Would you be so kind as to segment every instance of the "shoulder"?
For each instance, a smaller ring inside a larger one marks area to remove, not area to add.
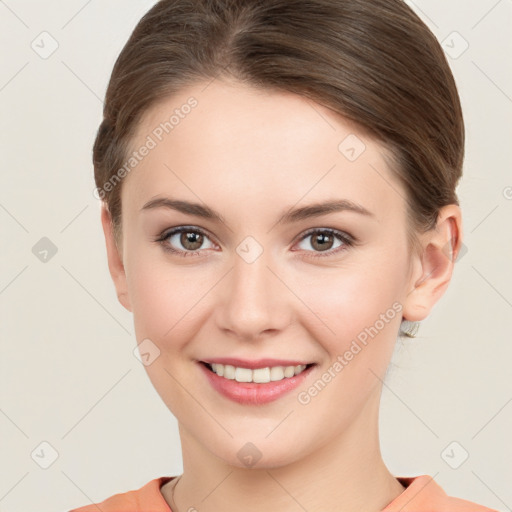
[[[107,498],[102,502],[84,506],[70,510],[69,512],[98,512],[98,508],[103,512],[172,512],[164,498],[160,490],[163,485],[176,477],[163,476],[150,481],[139,489],[116,494]]]
[[[461,498],[449,496],[446,493],[429,474],[415,477],[396,477],[407,489],[382,510],[382,512],[489,512],[497,512],[496,510]]]

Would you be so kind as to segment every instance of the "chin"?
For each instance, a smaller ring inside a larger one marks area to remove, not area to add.
[[[296,443],[290,441],[289,445],[278,442],[267,439],[248,441],[252,438],[248,435],[245,440],[235,439],[230,441],[228,446],[217,446],[218,450],[210,448],[212,453],[226,464],[232,466],[243,469],[274,469],[286,466],[295,462],[300,459],[303,455],[297,448]]]

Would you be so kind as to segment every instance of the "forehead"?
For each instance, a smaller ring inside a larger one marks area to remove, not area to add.
[[[388,202],[400,200],[399,185],[384,159],[386,148],[360,131],[357,126],[335,112],[304,97],[288,92],[256,88],[238,83],[215,80],[211,82],[196,83],[167,98],[147,111],[140,123],[131,148],[136,150],[146,144],[151,148],[127,177],[123,189],[123,199],[134,202],[140,207],[143,201],[167,192],[194,200],[214,199],[216,204],[226,204],[235,197],[252,205],[273,202],[295,204],[303,197],[305,201],[345,196],[374,210],[385,209]]]

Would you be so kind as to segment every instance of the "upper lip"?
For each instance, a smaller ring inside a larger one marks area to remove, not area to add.
[[[216,364],[231,365],[237,367],[252,369],[280,366],[286,367],[289,366],[308,365],[313,363],[304,362],[296,360],[290,360],[266,358],[255,360],[249,360],[237,358],[211,358],[202,360],[200,361],[209,364]]]

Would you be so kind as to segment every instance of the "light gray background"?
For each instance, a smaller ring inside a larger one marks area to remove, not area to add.
[[[118,0],[16,1],[0,1],[0,38],[2,57],[0,72],[1,143],[0,202],[1,267],[0,281],[0,511],[62,511],[101,500],[117,492],[134,489],[159,476],[181,474],[182,462],[176,421],[157,395],[133,351],[136,345],[131,316],[118,302],[108,271],[99,215],[99,203],[93,196],[92,141],[101,118],[102,100],[113,63],[138,20],[154,2]],[[391,372],[383,392],[381,415],[382,454],[391,471],[398,476],[430,474],[449,493],[502,510],[512,510],[512,396],[510,323],[512,308],[512,229],[511,121],[512,115],[511,36],[512,0],[451,1],[421,0],[409,2],[445,46],[459,89],[465,114],[467,138],[464,178],[458,190],[464,217],[464,243],[468,250],[457,264],[450,288],[420,328],[418,339],[397,345]],[[45,236],[55,244],[58,252],[43,262],[31,250]],[[51,450],[41,442],[48,442],[59,456],[46,470],[39,465],[51,462]],[[470,456],[458,469],[451,468],[464,454],[464,449]],[[59,44],[54,54],[39,56],[51,49],[52,38]]]

